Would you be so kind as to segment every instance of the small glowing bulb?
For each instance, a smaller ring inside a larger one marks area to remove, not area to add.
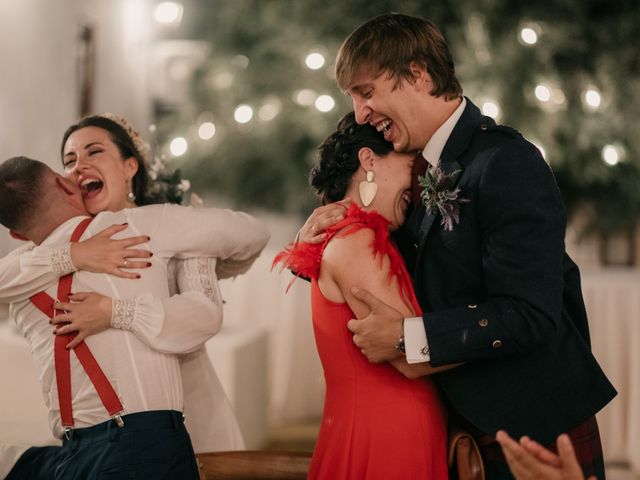
[[[495,119],[499,116],[500,112],[500,109],[497,103],[493,101],[487,101],[482,104],[482,112],[483,114],[492,118]]]
[[[216,129],[215,124],[211,122],[207,121],[200,124],[198,131],[199,137],[203,140],[207,140],[211,139],[215,135]]]
[[[323,55],[319,53],[315,52],[308,54],[305,60],[305,63],[308,68],[313,70],[317,70],[323,67],[325,63],[325,59]]]
[[[328,112],[334,108],[335,104],[335,100],[331,96],[327,95],[321,95],[315,100],[314,107],[321,112]]]
[[[171,141],[170,146],[170,151],[173,156],[177,157],[181,156],[185,154],[188,148],[188,143],[184,137],[176,137]]]
[[[244,55],[235,55],[231,61],[232,64],[240,68],[241,69],[246,69],[249,65],[250,61],[248,57]]]
[[[248,123],[252,119],[253,115],[253,109],[248,105],[239,105],[234,112],[234,118],[236,122],[241,124]]]
[[[224,89],[230,87],[233,83],[234,77],[232,73],[227,71],[223,71],[216,74],[213,80],[214,84],[217,88]]]
[[[270,121],[274,119],[280,112],[282,107],[281,102],[275,100],[264,104],[258,111],[258,117],[263,121]]]
[[[167,25],[177,23],[181,20],[183,9],[182,3],[168,1],[166,2],[162,2],[157,5],[154,11],[154,18],[156,22]]]
[[[304,89],[294,92],[294,101],[300,105],[307,106],[312,105],[316,99],[317,95],[313,90],[309,89]]]
[[[527,27],[526,27],[522,29],[520,33],[520,37],[523,42],[528,45],[534,45],[538,40],[538,36],[535,30],[531,28]]]
[[[547,86],[543,85],[537,85],[534,92],[537,99],[542,102],[546,102],[550,100],[551,96],[551,92],[550,90]]]
[[[553,89],[552,93],[551,94],[551,98],[555,104],[560,105],[564,104],[566,99],[564,94],[562,90],[560,89]]]
[[[601,102],[601,96],[599,92],[594,88],[589,88],[584,94],[584,99],[588,106],[594,109],[596,109],[600,106]]]
[[[602,157],[604,162],[608,165],[613,166],[617,164],[621,159],[621,155],[619,150],[616,146],[612,145],[606,145],[602,150]]]

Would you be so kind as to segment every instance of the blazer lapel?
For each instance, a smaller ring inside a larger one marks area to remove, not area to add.
[[[463,113],[453,130],[441,154],[439,166],[443,172],[450,175],[456,172],[454,179],[454,188],[456,187],[465,169],[464,165],[458,160],[467,148],[475,132],[483,117],[479,109],[466,97],[467,104]],[[420,239],[420,250],[424,246],[424,242],[436,219],[441,216],[437,213],[433,214],[425,214],[419,227]]]
[[[465,165],[458,160],[467,149],[472,138],[481,123],[487,117],[483,117],[480,110],[466,97],[467,104],[463,113],[453,130],[442,152],[439,166],[443,172],[450,175],[455,173],[453,185],[457,186],[465,170]],[[424,212],[424,208],[416,209],[423,213],[422,219],[418,216],[418,212],[413,212],[409,220],[413,222],[420,222],[419,226],[413,223],[412,231],[418,233],[416,254],[413,269],[414,279],[417,278],[417,268],[424,250],[427,237],[437,220],[439,225],[440,213],[428,214]]]

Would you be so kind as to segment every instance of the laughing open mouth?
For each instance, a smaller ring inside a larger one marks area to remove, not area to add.
[[[83,197],[87,198],[91,198],[97,195],[102,189],[104,185],[102,181],[96,178],[89,178],[82,181],[80,185]]]
[[[390,130],[392,124],[392,120],[388,119],[383,121],[376,125],[376,130],[383,133],[383,135],[387,136]]]

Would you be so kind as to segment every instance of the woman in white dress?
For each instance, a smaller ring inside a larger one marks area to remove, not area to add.
[[[133,299],[117,308],[98,294],[78,298],[73,311],[59,319],[71,322],[72,330],[78,330],[77,344],[86,336],[110,327],[130,329],[147,344],[161,351],[172,353],[188,351],[199,342],[184,333],[192,323],[216,316],[222,321],[222,301],[217,280],[244,273],[258,256],[269,238],[264,226],[255,221],[249,229],[246,222],[238,221],[247,214],[229,211],[229,217],[221,229],[237,227],[237,239],[232,255],[225,258],[176,259],[169,276],[170,287],[175,296],[161,301],[162,309],[158,309],[159,300],[149,297]],[[82,188],[86,208],[93,215],[105,210],[116,211],[148,203],[146,199],[148,152],[140,136],[121,118],[108,113],[85,118],[65,132],[61,150],[65,174]],[[9,302],[18,297],[31,296],[53,278],[79,269],[131,278],[143,273],[151,252],[135,248],[141,239],[115,240],[109,238],[124,227],[114,226],[89,240],[52,250],[28,244],[0,260],[0,302]],[[244,444],[236,419],[204,346],[181,356],[181,372],[183,381],[185,422],[196,453],[244,449]]]

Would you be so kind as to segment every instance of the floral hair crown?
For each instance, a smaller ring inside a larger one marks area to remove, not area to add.
[[[151,154],[149,145],[143,141],[138,132],[122,117],[109,112],[106,112],[96,115],[112,121],[120,126],[130,138],[134,147],[146,165],[150,165],[151,161]]]

